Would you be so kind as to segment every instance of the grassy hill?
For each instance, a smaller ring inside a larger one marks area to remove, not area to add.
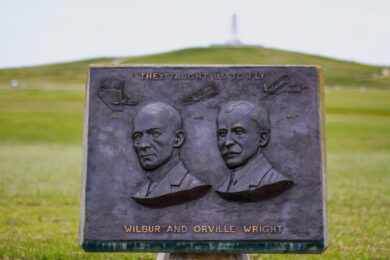
[[[322,255],[322,259],[388,259],[390,255],[390,188],[390,82],[390,77],[373,77],[380,74],[382,68],[298,53],[252,47],[237,48],[223,47],[186,49],[162,54],[127,58],[106,58],[25,68],[0,70],[0,259],[155,259],[156,254],[87,254],[77,245],[78,233],[80,181],[81,170],[84,93],[87,66],[91,63],[179,63],[274,64],[318,64],[324,67],[327,86],[339,85],[342,89],[326,88],[326,108],[328,183],[329,249]],[[251,259],[316,259],[320,257],[309,255],[251,255]],[[10,88],[11,79],[18,79],[21,84],[28,83],[27,88]],[[360,91],[359,87],[365,83],[367,91]]]
[[[322,65],[325,75],[325,82],[327,86],[357,87],[366,86],[367,88],[390,89],[390,76],[382,76],[382,71],[383,67],[366,65],[353,62],[344,61],[313,55],[267,48],[255,47],[238,47],[216,46],[217,47],[193,48],[180,50],[159,54],[135,57],[107,58],[92,59],[73,62],[31,67],[0,70],[0,86],[9,85],[11,80],[16,79],[22,84],[26,83],[30,86],[47,86],[60,84],[73,84],[77,85],[84,84],[86,77],[86,69],[89,63],[97,63],[146,64],[150,63],[165,64],[253,64],[276,65],[286,64],[295,65]]]

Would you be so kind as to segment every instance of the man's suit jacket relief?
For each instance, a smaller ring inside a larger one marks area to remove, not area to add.
[[[149,179],[148,183],[143,186],[132,198],[141,204],[152,205],[161,203],[165,202],[163,200],[176,200],[180,201],[183,199],[192,199],[198,196],[199,192],[207,189],[211,186],[206,184],[199,180],[191,174],[181,161],[177,165],[173,167],[163,179],[159,181],[157,185],[153,189],[148,192],[149,186],[151,181]],[[175,205],[174,201],[170,201]]]
[[[232,173],[230,177],[220,186],[216,190],[218,194],[227,199],[238,200],[259,200],[268,198],[279,194],[290,187],[293,182],[274,169],[261,152],[260,154],[246,165]]]

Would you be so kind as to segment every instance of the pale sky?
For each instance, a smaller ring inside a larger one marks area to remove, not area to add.
[[[371,64],[390,65],[390,0],[296,0],[292,1],[272,0],[198,0],[194,1],[172,0],[131,1],[127,0],[53,0],[49,1],[39,0],[0,0],[0,68],[42,64],[106,56],[131,56],[163,52],[183,48],[225,43],[229,39],[232,14],[236,13],[238,20],[238,35],[240,40],[246,44],[261,45],[266,47],[303,52]]]

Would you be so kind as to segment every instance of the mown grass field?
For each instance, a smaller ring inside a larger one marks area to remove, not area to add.
[[[47,71],[38,77],[33,72],[29,75],[35,80],[25,88],[9,88],[1,78],[5,72],[0,69],[0,83],[4,84],[0,89],[0,259],[154,259],[156,254],[86,254],[78,247],[79,196],[80,190],[82,131],[84,89],[81,82],[85,80],[86,62],[74,72],[84,76],[74,81],[68,81],[65,76],[50,75]],[[329,248],[321,257],[325,259],[385,259],[390,257],[390,90],[390,78],[380,78],[385,83],[366,87],[366,91],[359,90],[360,85],[326,84],[331,87],[326,92],[328,164]],[[283,258],[292,259],[317,259],[318,255],[261,255],[251,255],[255,259]],[[197,60],[196,56],[189,55],[187,60],[181,57],[174,59],[171,53],[168,59],[156,58],[155,63],[185,63],[179,61]],[[205,63],[223,63],[216,57],[205,56]],[[130,61],[139,63],[154,62],[149,56],[141,60],[133,59]],[[226,56],[224,60],[231,59],[231,63],[236,63],[239,58]],[[367,75],[380,68],[368,66]],[[56,84],[50,82],[55,77],[59,77]],[[346,78],[345,82],[353,83],[353,79]],[[342,86],[339,90],[334,89],[334,85]],[[9,78],[18,78],[15,74]],[[23,68],[18,73],[23,74]]]
[[[24,68],[8,69],[0,70],[0,86],[9,86],[11,80],[17,79],[21,85],[24,83],[29,87],[50,88],[56,84],[71,86],[84,83],[87,65],[92,63],[141,64],[153,63],[162,64],[258,64],[275,65],[288,64],[292,65],[296,64],[301,65],[321,65],[325,73],[325,80],[328,86],[338,86],[352,88],[363,87],[389,90],[390,75],[382,74],[385,67],[377,66],[373,66],[318,56],[288,51],[267,48],[253,47],[238,47],[216,46],[215,47],[199,48],[193,48],[152,55],[135,57],[99,58],[79,61]]]

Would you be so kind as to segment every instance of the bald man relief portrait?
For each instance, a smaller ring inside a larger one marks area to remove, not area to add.
[[[256,201],[270,198],[279,195],[291,186],[293,182],[274,169],[263,153],[263,148],[268,144],[271,130],[269,117],[267,112],[264,108],[246,101],[232,101],[222,106],[217,117],[217,133],[218,145],[221,155],[227,166],[231,169],[226,180],[217,188],[216,192],[226,200]]]
[[[156,102],[145,106],[137,113],[133,120],[133,131],[132,136],[134,148],[141,166],[146,172],[147,183],[141,187],[139,191],[132,197],[135,201],[143,205],[161,207],[177,204],[197,198],[205,193],[210,187],[191,174],[180,159],[179,150],[185,140],[185,133],[182,127],[182,119],[178,111],[170,105],[160,102]]]

